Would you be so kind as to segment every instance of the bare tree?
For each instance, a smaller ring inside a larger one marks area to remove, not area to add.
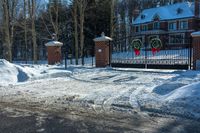
[[[114,32],[114,22],[113,24],[114,16],[114,9],[115,11],[114,6],[115,0],[111,0],[111,6],[110,11],[111,9],[110,15],[111,13],[110,18],[110,36],[112,39]]]
[[[35,0],[31,0],[31,6],[32,4],[31,9],[31,29],[32,33],[31,31],[32,35],[33,47],[33,57],[34,63],[37,63],[37,44],[36,37],[35,22],[35,11],[36,7],[35,9],[36,4]]]
[[[24,17],[24,34],[25,48],[26,51],[25,54],[26,64],[27,62],[27,57],[28,59],[27,54],[28,47],[27,44],[27,16],[26,18],[27,14],[27,0],[24,0],[24,15],[23,13]]]
[[[28,0],[29,13],[31,20],[31,32],[32,36],[33,50],[33,57],[34,63],[37,63],[37,53],[38,55],[37,51],[37,47],[36,34],[35,23],[36,15],[35,11],[36,13],[36,1],[34,0]]]
[[[6,60],[11,61],[12,61],[12,48],[14,33],[14,27],[16,12],[16,6],[18,1],[16,0],[8,1],[10,0],[2,0],[1,3],[2,8],[3,12],[2,14],[3,18],[3,50],[4,48],[3,53],[3,55]]]
[[[74,0],[74,2],[72,14],[74,21],[74,34],[75,48],[75,58],[76,62],[75,60],[77,66],[78,64],[79,53],[78,46],[79,48],[78,43],[78,24],[77,15],[78,17],[77,13],[78,15],[77,10],[77,3],[78,5],[77,0]]]
[[[4,58],[10,61],[12,61],[12,51],[11,53],[12,49],[11,38],[9,27],[10,27],[9,22],[9,13],[8,4],[9,4],[7,0],[3,0],[2,2],[3,12],[3,36],[4,34],[3,41],[3,47],[4,49],[3,54]]]
[[[58,21],[59,15],[59,6],[57,2],[55,1],[52,6],[49,7],[49,15],[50,21],[52,25],[55,35],[55,40],[58,40],[59,30],[59,25]],[[53,13],[55,13],[54,17],[53,14]]]
[[[86,0],[77,0],[79,12],[80,17],[79,15],[80,25],[80,45],[81,55],[82,61],[82,65],[84,65],[84,28],[85,16],[85,12],[87,7],[88,1]]]

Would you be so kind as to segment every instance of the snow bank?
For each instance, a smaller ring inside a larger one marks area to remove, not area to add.
[[[4,59],[0,59],[0,86],[6,86],[10,84],[15,84],[23,82],[30,80],[35,80],[51,78],[67,77],[67,76],[71,75],[72,72],[68,70],[63,69],[63,66],[55,65],[51,66],[45,65],[30,65],[26,64],[22,65],[13,64],[9,62]]]
[[[7,61],[3,59],[0,59],[0,85],[4,85],[11,84],[19,82],[23,82],[28,80],[29,78],[29,74],[23,70],[23,68],[17,65],[12,64]]]
[[[193,83],[190,84],[176,89],[170,93],[164,96],[163,98],[162,105],[160,109],[162,112],[166,112],[172,114],[180,116],[188,117],[198,119],[200,119],[200,80],[199,82]]]
[[[200,82],[195,83],[191,84],[190,84],[186,86],[184,86],[175,90],[169,94],[167,95],[165,100],[168,101],[172,101],[180,99],[196,98],[200,98]]]

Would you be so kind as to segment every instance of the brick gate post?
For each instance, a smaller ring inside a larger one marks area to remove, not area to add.
[[[94,39],[95,45],[95,55],[96,67],[105,67],[109,65],[110,65],[110,61],[111,51],[110,41],[112,41],[112,38],[105,36],[105,34],[103,33],[100,35],[102,36]]]
[[[49,65],[53,65],[57,63],[61,63],[62,57],[61,46],[62,48],[63,44],[62,42],[55,41],[51,41],[45,44],[45,45],[47,48],[48,59],[48,63]]]
[[[191,34],[192,36],[192,44],[193,52],[192,56],[193,60],[193,70],[200,70],[200,30],[199,32],[195,32]]]

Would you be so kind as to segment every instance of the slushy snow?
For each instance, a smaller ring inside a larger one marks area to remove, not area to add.
[[[167,114],[198,119],[200,118],[200,71],[195,71],[157,70],[135,69],[98,68],[90,66],[85,67],[81,66],[70,66],[65,70],[63,65],[42,65],[20,64],[12,64],[5,60],[0,60],[0,98],[2,102],[7,102],[20,101],[26,103],[45,103],[45,105],[59,105],[64,107],[75,106],[93,110],[97,112],[117,110],[126,111],[143,111],[147,112]]]

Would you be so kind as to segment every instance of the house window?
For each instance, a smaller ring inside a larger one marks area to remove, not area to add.
[[[145,31],[149,30],[148,29],[148,26],[146,25],[142,25],[142,29],[140,30]]]
[[[184,34],[172,34],[170,35],[169,36],[169,44],[184,44],[185,40],[184,42],[185,38]]]
[[[159,21],[160,19],[159,15],[157,14],[155,14],[153,18],[154,21]]]
[[[180,29],[188,29],[188,21],[186,20],[182,20],[184,21],[180,21]]]
[[[135,26],[135,32],[139,32],[140,30],[140,26]]]
[[[177,28],[176,22],[169,22],[168,25],[168,29],[171,30],[176,30]]]
[[[158,22],[154,22],[153,27],[155,29],[160,29],[160,23]]]

